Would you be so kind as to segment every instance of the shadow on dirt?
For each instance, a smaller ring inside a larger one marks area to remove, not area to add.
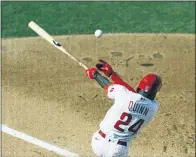
[[[145,63],[143,64],[139,64],[142,66],[149,67],[155,65],[151,63]]]

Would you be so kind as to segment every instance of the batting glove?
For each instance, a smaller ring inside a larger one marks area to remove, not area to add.
[[[105,61],[103,60],[99,60],[100,63],[96,64],[96,68],[101,71],[108,77],[110,77],[114,71],[113,70],[111,66]]]
[[[94,76],[97,71],[97,69],[95,68],[88,68],[86,71],[87,76],[91,79],[94,79]]]

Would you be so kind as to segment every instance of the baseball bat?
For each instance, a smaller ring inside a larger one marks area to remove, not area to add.
[[[79,61],[68,52],[64,49],[60,43],[58,42],[50,35],[44,30],[34,22],[32,21],[30,22],[29,22],[28,26],[39,35],[55,47],[60,50],[68,56],[73,60],[75,61],[86,70],[87,69],[88,69],[84,64]]]

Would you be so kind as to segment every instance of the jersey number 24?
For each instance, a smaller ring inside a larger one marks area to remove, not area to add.
[[[115,123],[114,128],[122,132],[124,132],[124,129],[121,128],[120,125],[129,125],[129,123],[130,123],[132,119],[132,115],[125,112],[123,112],[120,118],[120,120],[119,120]],[[136,134],[138,130],[139,130],[141,126],[144,122],[144,120],[142,119],[140,119],[132,125],[130,126],[128,130],[131,132],[133,132],[133,134]],[[122,121],[126,118],[127,116],[127,120],[126,121]]]

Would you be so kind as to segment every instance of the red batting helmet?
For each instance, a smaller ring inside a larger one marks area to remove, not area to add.
[[[146,75],[145,75],[140,82],[136,90],[136,92],[152,100],[155,98],[156,94],[160,89],[162,85],[162,81],[160,77],[158,75],[151,73]]]

